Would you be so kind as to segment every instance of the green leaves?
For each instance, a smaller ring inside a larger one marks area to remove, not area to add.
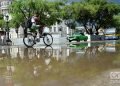
[[[3,18],[3,16],[4,15],[0,14],[0,28],[3,29],[5,22]]]
[[[14,0],[11,6],[10,5],[11,9],[11,13],[13,14],[13,20],[14,22],[12,23],[19,23],[19,24],[23,22],[25,22],[23,21],[27,19],[25,18],[31,17],[34,13],[38,12],[36,13],[39,13],[40,19],[41,22],[45,24],[50,26],[51,25],[53,24],[60,19],[62,14],[61,11],[61,7],[64,6],[64,2],[62,2],[63,0],[60,1],[56,0],[54,2],[47,0]],[[16,19],[17,18],[19,19]]]
[[[80,2],[76,2],[69,4],[64,4],[67,2],[63,0],[14,0],[11,6],[11,10],[13,17],[13,23],[17,23],[15,25],[21,24],[27,18],[31,16],[36,12],[38,12],[40,16],[40,21],[44,24],[49,25],[47,26],[53,25],[56,21],[67,20],[71,19],[75,22],[76,21],[84,26],[85,26],[86,30],[88,29],[87,26],[94,27],[95,27],[97,31],[100,27],[101,27],[105,28],[115,26],[115,20],[117,23],[117,20],[113,18],[115,17],[113,16],[117,15],[120,11],[120,5],[113,3],[111,3],[106,0],[84,0]]]
[[[65,13],[68,18],[68,15],[70,19],[71,17],[74,21],[75,20],[81,24],[86,28],[86,30],[88,29],[87,26],[92,27],[90,28],[95,27],[96,31],[100,28],[102,27],[103,28],[112,27],[113,24],[111,23],[115,22],[114,17],[114,15],[117,15],[120,11],[120,5],[113,3],[107,2],[107,0],[85,0],[80,2],[74,3],[73,3],[70,5],[66,6],[66,8],[64,9],[66,9],[64,13]],[[89,35],[89,30],[88,33]]]

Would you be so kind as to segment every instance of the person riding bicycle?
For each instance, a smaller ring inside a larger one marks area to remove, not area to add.
[[[36,13],[32,16],[31,20],[32,24],[32,27],[31,27],[33,31],[36,31],[37,28],[39,31],[40,36],[42,36],[43,28],[44,28],[44,24],[41,23],[40,18],[38,13]]]
[[[37,29],[41,26],[37,23],[39,22],[39,18],[38,14],[34,14],[31,19],[32,24],[31,29],[33,29],[35,32],[36,30]]]
[[[51,34],[49,32],[51,31],[47,30],[50,28],[46,27],[48,26],[44,24],[40,18],[41,17],[37,14],[39,13],[35,13],[32,17],[27,18],[27,21],[25,23],[26,26],[25,27],[26,34],[23,39],[24,44],[28,47],[31,47],[38,42],[40,42],[40,38],[42,38],[45,45],[50,46],[53,42],[53,38]],[[29,29],[29,32],[27,32],[27,29]]]

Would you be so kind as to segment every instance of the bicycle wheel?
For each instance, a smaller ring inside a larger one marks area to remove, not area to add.
[[[52,45],[53,41],[53,38],[51,34],[47,33],[45,33],[43,39],[44,44],[48,46]]]
[[[35,40],[33,35],[30,33],[29,32],[26,36],[26,37],[23,38],[23,42],[27,47],[31,47],[35,44]]]

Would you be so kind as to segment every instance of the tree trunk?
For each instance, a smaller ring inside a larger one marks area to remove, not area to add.
[[[96,26],[95,29],[96,29],[96,33],[94,34],[99,35],[99,32],[98,31],[100,27]]]
[[[97,29],[95,34],[98,35],[99,33]]]
[[[90,35],[93,35],[93,32],[91,27],[90,30]]]

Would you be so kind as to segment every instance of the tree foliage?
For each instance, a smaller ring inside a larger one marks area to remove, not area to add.
[[[69,12],[68,13],[68,14],[65,15],[68,15],[79,23],[83,25],[84,26],[87,33],[89,34],[93,34],[93,33],[92,29],[95,28],[96,32],[96,34],[98,34],[98,30],[99,28],[103,28],[112,27],[112,23],[115,22],[116,22],[114,18],[114,16],[118,14],[120,11],[120,6],[117,4],[109,2],[106,0],[85,0],[80,2],[74,3],[73,3],[65,8],[69,9],[71,11]],[[69,10],[66,10],[66,13],[67,13],[67,11]]]
[[[41,22],[44,24],[49,25],[47,26],[53,25],[56,21],[60,22],[60,20],[64,20],[67,21],[67,25],[72,28],[74,28],[76,24],[75,23],[76,21],[80,24],[84,26],[87,33],[89,34],[93,34],[93,29],[97,30],[96,31],[96,34],[98,34],[98,29],[101,28],[116,27],[116,26],[118,27],[119,20],[118,16],[117,16],[120,11],[120,5],[116,4],[112,2],[108,2],[107,0],[83,0],[79,2],[75,2],[70,4],[65,4],[66,2],[66,0],[46,0],[14,0],[11,6],[10,6],[13,18],[12,20],[13,24],[16,28],[21,24],[28,18],[32,16],[35,12],[39,13]]]
[[[61,15],[60,11],[61,13],[60,9],[61,11],[61,6],[65,5],[64,4],[64,2],[60,0],[56,0],[53,2],[54,1],[42,0],[14,0],[11,6],[10,6],[13,18],[12,22],[14,23],[14,26],[17,26],[24,22],[27,18],[31,17],[33,14],[37,12],[38,14],[39,12],[40,20],[43,24],[45,24],[49,26],[54,24],[55,22],[60,20]]]
[[[5,22],[4,21],[3,16],[4,15],[0,14],[0,26],[1,30],[3,30]]]

